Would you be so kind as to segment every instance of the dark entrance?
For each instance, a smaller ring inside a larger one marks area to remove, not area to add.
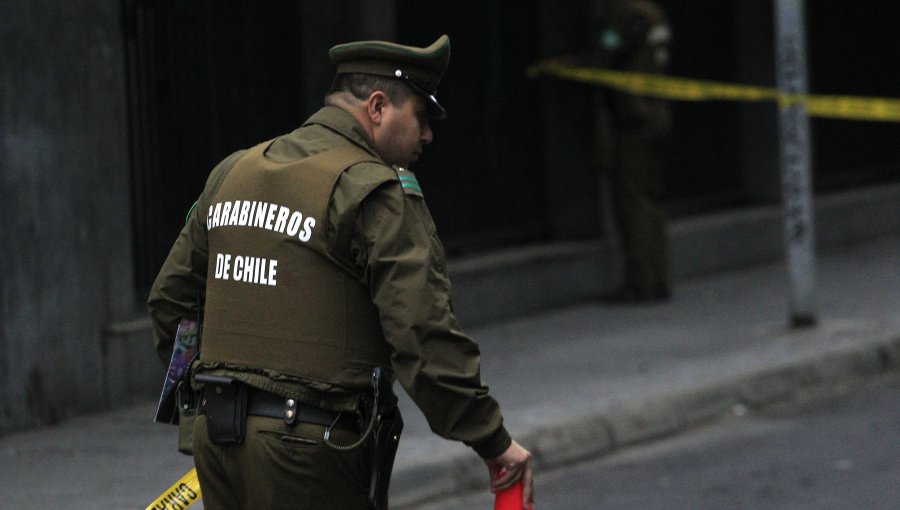
[[[184,222],[185,215],[199,194],[212,167],[231,152],[295,128],[303,114],[298,92],[303,89],[299,23],[301,2],[285,0],[265,2],[266,10],[252,2],[233,2],[225,10],[216,1],[126,0],[123,5],[127,50],[136,284],[139,290],[149,288]]]

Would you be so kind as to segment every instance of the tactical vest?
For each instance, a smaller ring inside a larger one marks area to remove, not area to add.
[[[330,197],[340,175],[353,164],[376,159],[353,145],[329,150],[295,161],[279,164],[263,157],[269,141],[253,148],[235,164],[210,202],[207,218],[209,248],[202,362],[224,362],[354,388],[367,386],[373,366],[389,366],[389,348],[383,335],[377,310],[371,301],[368,288],[327,254],[326,217]]]

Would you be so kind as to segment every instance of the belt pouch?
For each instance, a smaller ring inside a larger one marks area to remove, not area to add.
[[[178,414],[178,424],[179,432],[178,451],[189,456],[193,454],[193,428],[197,415],[199,407],[199,400],[192,389],[188,381],[182,381],[179,385],[176,391],[176,402]]]
[[[196,374],[195,380],[204,384],[202,408],[207,420],[207,430],[210,441],[214,444],[219,445],[240,444],[244,441],[247,411],[248,389],[246,385],[239,381],[229,377],[216,376],[203,374]]]

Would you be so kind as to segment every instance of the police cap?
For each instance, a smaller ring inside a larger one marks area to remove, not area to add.
[[[329,58],[336,65],[338,74],[368,74],[395,78],[403,81],[426,100],[430,114],[435,118],[442,119],[446,117],[446,111],[438,102],[435,96],[439,84],[447,67],[450,56],[450,44],[448,35],[442,35],[430,46],[422,48],[402,45],[384,41],[362,41],[346,43],[334,46],[329,51]]]

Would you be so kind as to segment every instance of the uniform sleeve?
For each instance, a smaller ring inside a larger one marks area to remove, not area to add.
[[[399,183],[392,181],[380,185],[363,200],[357,218],[364,279],[369,285],[373,301],[379,311],[385,337],[393,348],[392,363],[397,379],[424,414],[432,430],[444,438],[461,441],[471,447],[483,458],[495,458],[509,447],[511,440],[504,426],[498,403],[490,395],[480,376],[480,351],[477,343],[462,332],[452,309],[450,286],[443,251],[427,206],[420,197],[405,195]]]
[[[186,224],[181,231],[151,288],[147,304],[154,329],[155,348],[163,363],[168,363],[172,350],[177,326],[182,318],[197,315],[200,294],[205,288],[208,255],[205,226],[199,222],[200,207],[194,207]]]
[[[178,323],[185,317],[193,317],[197,315],[201,294],[205,291],[207,270],[208,250],[206,215],[210,198],[241,152],[232,155],[217,166],[211,173],[204,190],[197,202],[188,214],[185,225],[179,234],[151,288],[147,304],[150,317],[153,324],[155,348],[161,360],[167,364],[171,355]]]

